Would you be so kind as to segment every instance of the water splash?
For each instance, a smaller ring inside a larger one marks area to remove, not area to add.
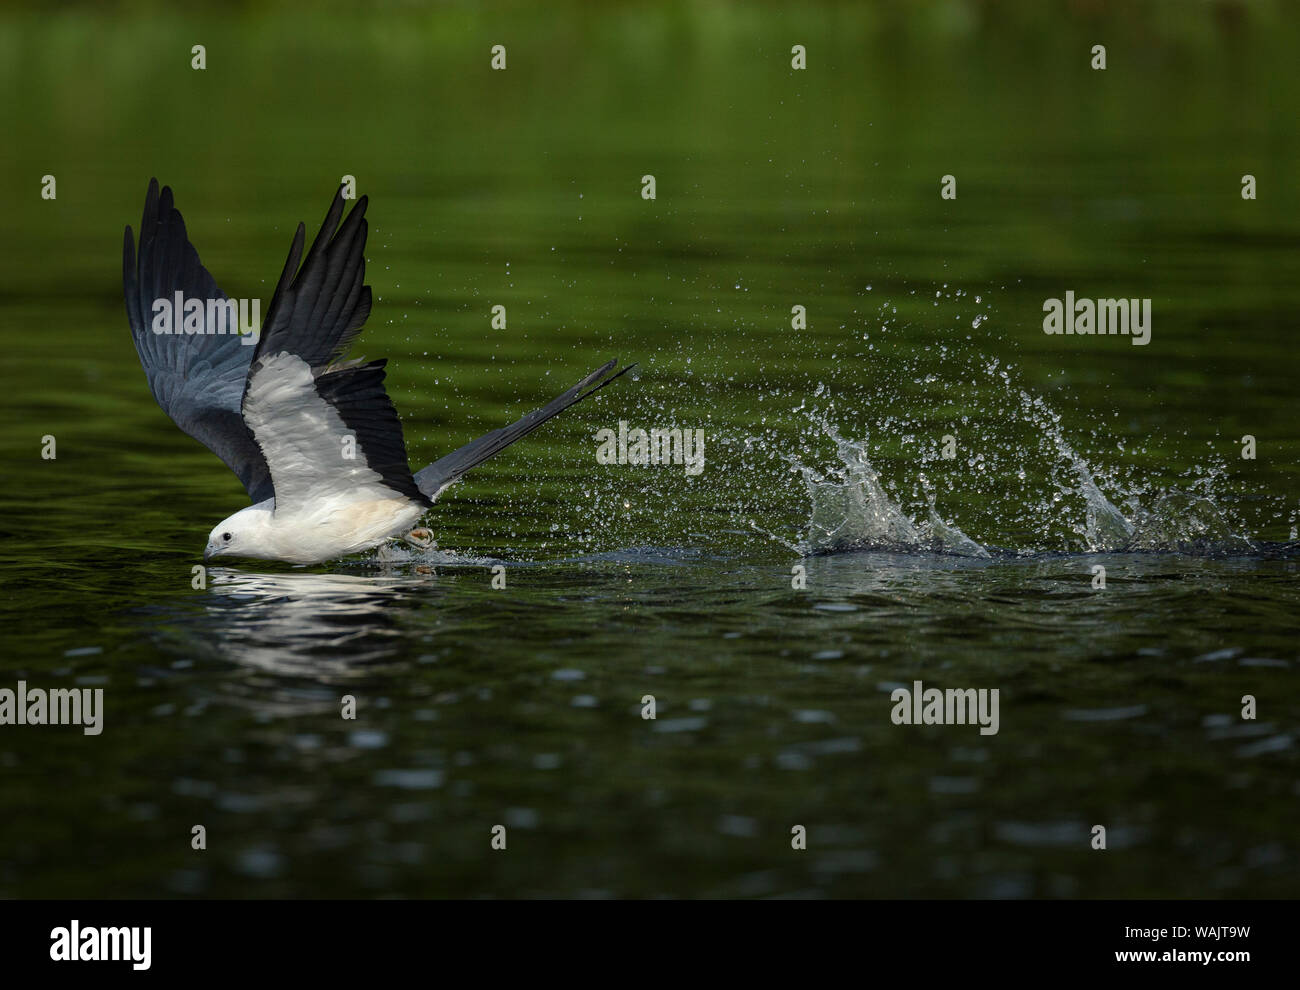
[[[928,508],[928,520],[931,545],[946,553],[962,556],[989,558],[992,554],[951,524],[943,522],[932,504]]]
[[[840,465],[833,469],[829,478],[794,460],[802,475],[812,506],[807,534],[801,547],[809,554],[861,549],[944,552],[968,556],[989,556],[988,552],[955,527],[940,518],[931,499],[925,522],[917,524],[887,492],[867,455],[867,442],[845,440],[828,422],[820,421],[821,430],[835,442]]]
[[[1055,453],[1055,467],[1067,473],[1052,478],[1058,492],[1050,503],[1057,513],[1068,512],[1073,499],[1083,500],[1083,521],[1066,524],[1081,540],[1077,549],[1087,552],[1174,552],[1207,555],[1246,554],[1259,549],[1253,541],[1237,533],[1222,509],[1208,495],[1174,489],[1148,495],[1149,509],[1137,493],[1123,499],[1128,515],[1110,499],[1096,480],[1094,469],[1068,442],[1056,416],[1041,399],[1021,390],[1018,403]],[[919,523],[890,493],[868,455],[868,440],[852,441],[841,436],[836,427],[818,414],[802,410],[822,433],[834,441],[839,463],[824,474],[792,457],[786,459],[800,472],[811,507],[806,536],[793,548],[807,555],[870,549],[903,552],[926,552],[988,558],[991,552],[939,515],[934,489],[924,472],[916,476],[926,498]]]
[[[1206,554],[1246,554],[1258,549],[1253,541],[1234,532],[1221,510],[1208,498],[1191,493],[1175,491],[1160,496],[1149,511],[1138,508],[1135,531],[1128,545],[1128,549]]]
[[[464,552],[495,553],[514,559],[652,545],[705,547],[723,553],[748,553],[759,539],[795,553],[881,548],[920,554],[947,553],[972,557],[1122,551],[1248,553],[1253,545],[1245,533],[1275,524],[1281,537],[1297,523],[1293,498],[1258,492],[1247,495],[1240,472],[1218,452],[1189,459],[1185,440],[1141,432],[1141,422],[1113,422],[1127,406],[1074,408],[1068,379],[1055,394],[1025,384],[1015,364],[982,348],[1000,337],[991,305],[958,289],[948,294],[953,322],[946,327],[912,321],[887,304],[876,313],[851,310],[839,334],[797,340],[798,353],[765,353],[755,341],[749,370],[735,370],[734,336],[708,337],[701,349],[684,337],[675,351],[647,358],[641,388],[594,398],[581,432],[573,418],[567,428],[586,434],[563,463],[549,456],[546,445],[520,445],[509,473],[510,497],[486,498],[474,508],[489,513],[445,536],[491,533]],[[708,469],[696,478],[679,469],[596,467],[592,431],[621,419],[643,427],[679,424],[706,429]]]
[[[1062,452],[1070,461],[1078,477],[1078,493],[1084,498],[1086,508],[1084,534],[1088,551],[1118,550],[1125,547],[1133,537],[1134,526],[1112,502],[1107,499],[1095,482],[1091,471],[1086,462],[1067,446],[1062,446]]]

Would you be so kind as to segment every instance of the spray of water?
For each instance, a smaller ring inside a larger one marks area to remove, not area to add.
[[[475,512],[492,511],[501,521],[475,549],[513,559],[646,548],[698,548],[721,554],[745,553],[777,546],[797,554],[873,549],[981,557],[1004,554],[1135,551],[1223,554],[1259,551],[1239,513],[1244,504],[1225,462],[1172,465],[1164,451],[1179,448],[1167,438],[1121,439],[1096,416],[1071,414],[1069,424],[1040,394],[1022,384],[1013,365],[980,349],[997,324],[988,300],[943,286],[933,300],[958,310],[948,327],[901,318],[891,303],[844,323],[839,334],[798,338],[798,354],[757,354],[746,343],[749,330],[765,349],[774,344],[767,329],[739,326],[713,336],[692,337],[643,359],[637,387],[603,394],[568,423],[584,422],[588,437],[625,419],[631,426],[701,428],[707,433],[707,469],[696,477],[679,467],[598,466],[593,438],[560,468],[574,480],[557,486],[555,463],[541,465],[541,446],[512,453],[512,490],[501,500],[480,499]],[[1258,525],[1271,504],[1275,522],[1296,521],[1294,505],[1265,493],[1248,504]],[[939,438],[957,436],[955,459]],[[466,544],[453,533],[442,543]]]
[[[933,486],[924,472],[917,475],[925,496],[924,515],[918,522],[887,490],[868,455],[868,440],[848,441],[826,420],[810,414],[819,429],[834,442],[839,463],[823,473],[790,457],[803,479],[811,508],[806,535],[795,547],[804,554],[829,553],[863,549],[941,553],[977,557],[990,557],[989,551],[939,515]],[[1056,453],[1057,465],[1071,472],[1068,482],[1058,475],[1053,481],[1057,491],[1052,505],[1067,505],[1071,497],[1083,501],[1084,519],[1068,526],[1081,540],[1075,548],[1090,552],[1129,551],[1234,554],[1255,552],[1255,542],[1239,534],[1211,498],[1191,492],[1175,490],[1158,493],[1147,508],[1134,493],[1126,499],[1127,515],[1109,499],[1095,480],[1093,470],[1066,440],[1057,417],[1041,399],[1019,391],[1020,408],[1029,411]]]

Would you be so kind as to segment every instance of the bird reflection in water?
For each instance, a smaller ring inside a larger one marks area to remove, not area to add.
[[[329,573],[256,573],[224,568],[209,568],[207,589],[196,612],[188,612],[182,621],[153,626],[151,633],[170,657],[230,664],[239,668],[240,676],[222,678],[213,686],[223,703],[240,704],[272,717],[336,710],[342,693],[384,685],[413,633],[404,619],[441,596],[432,567],[422,566],[363,574]]]

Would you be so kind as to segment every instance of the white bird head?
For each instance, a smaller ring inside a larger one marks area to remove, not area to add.
[[[203,556],[206,562],[219,557],[236,557],[257,558],[265,556],[264,542],[266,518],[270,513],[259,505],[247,507],[219,522],[210,532]]]

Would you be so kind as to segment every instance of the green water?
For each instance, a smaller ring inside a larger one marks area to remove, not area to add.
[[[105,730],[0,725],[0,896],[953,896],[1295,896],[1299,695],[1296,639],[1300,438],[1294,334],[1300,303],[1300,196],[1297,191],[1300,12],[1283,4],[950,4],[642,4],[365,9],[246,8],[12,11],[0,16],[0,166],[6,197],[0,315],[6,345],[0,380],[0,686],[103,688]],[[149,176],[171,185],[204,262],[230,296],[268,299],[298,220],[316,225],[345,173],[370,197],[368,271],[376,302],[358,353],[386,357],[414,468],[535,407],[614,355],[640,369],[476,471],[429,514],[439,549],[311,567],[220,567],[190,585],[209,527],[246,503],[237,479],[155,407],[131,344],[120,291],[121,228],[138,220]],[[1152,299],[1152,341],[1044,335],[1042,306],[1063,294]],[[705,470],[597,464],[595,432],[619,423],[704,430]],[[1000,728],[894,725],[890,693],[914,683],[1000,690]],[[902,518],[917,538],[880,545],[877,523]],[[507,70],[489,69],[491,45],[507,45]],[[791,45],[807,46],[808,69],[791,70]],[[190,69],[191,45],[206,45],[207,70]],[[1105,71],[1088,67],[1096,43],[1108,46]],[[1244,173],[1257,177],[1258,199],[1240,198]],[[941,176],[956,176],[957,199],[940,198]],[[507,307],[507,330],[491,328],[491,306]]]

